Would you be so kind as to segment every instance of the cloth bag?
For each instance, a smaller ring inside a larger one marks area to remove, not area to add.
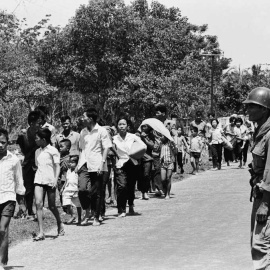
[[[146,151],[146,149],[143,144],[136,141],[134,141],[129,152],[129,156],[132,158],[137,160],[142,158],[144,155]]]

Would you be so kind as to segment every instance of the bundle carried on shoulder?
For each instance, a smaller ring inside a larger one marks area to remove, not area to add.
[[[137,141],[134,141],[130,149],[129,154],[130,157],[137,160],[142,158],[144,155],[146,151],[146,148],[144,144]]]
[[[222,136],[221,139],[222,139],[222,143],[223,147],[229,150],[233,150],[233,144],[224,136]]]

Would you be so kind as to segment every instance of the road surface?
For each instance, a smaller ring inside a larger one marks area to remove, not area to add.
[[[173,197],[169,200],[152,197],[149,201],[135,200],[135,210],[141,214],[134,216],[128,216],[124,218],[117,218],[115,209],[110,210],[106,219],[100,227],[89,226],[85,227],[79,227],[74,225],[66,226],[66,235],[55,239],[56,230],[48,234],[45,241],[38,242],[26,241],[12,248],[9,253],[9,266],[5,269],[42,270],[52,269],[61,270],[116,269],[161,269],[201,270],[205,269],[216,270],[252,270],[252,264],[249,246],[249,237],[251,204],[249,200],[249,177],[247,169],[238,169],[235,163],[231,167],[223,166],[221,171],[207,171],[173,184],[172,189]]]

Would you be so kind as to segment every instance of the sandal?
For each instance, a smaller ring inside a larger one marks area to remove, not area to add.
[[[45,235],[39,235],[35,237],[33,239],[34,242],[45,240]]]
[[[84,218],[82,222],[81,223],[82,227],[83,226],[87,225],[89,220],[91,219],[89,218]]]
[[[72,218],[67,221],[66,222],[65,224],[69,225],[75,222],[76,218],[77,217],[74,217]]]
[[[65,234],[64,226],[63,225],[59,228],[58,229],[58,236],[64,236]]]

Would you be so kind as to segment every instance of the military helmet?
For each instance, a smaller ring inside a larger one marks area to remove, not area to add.
[[[270,89],[265,87],[260,87],[253,89],[249,94],[245,101],[242,103],[247,104],[253,103],[254,104],[260,105],[269,109],[270,109]]]

